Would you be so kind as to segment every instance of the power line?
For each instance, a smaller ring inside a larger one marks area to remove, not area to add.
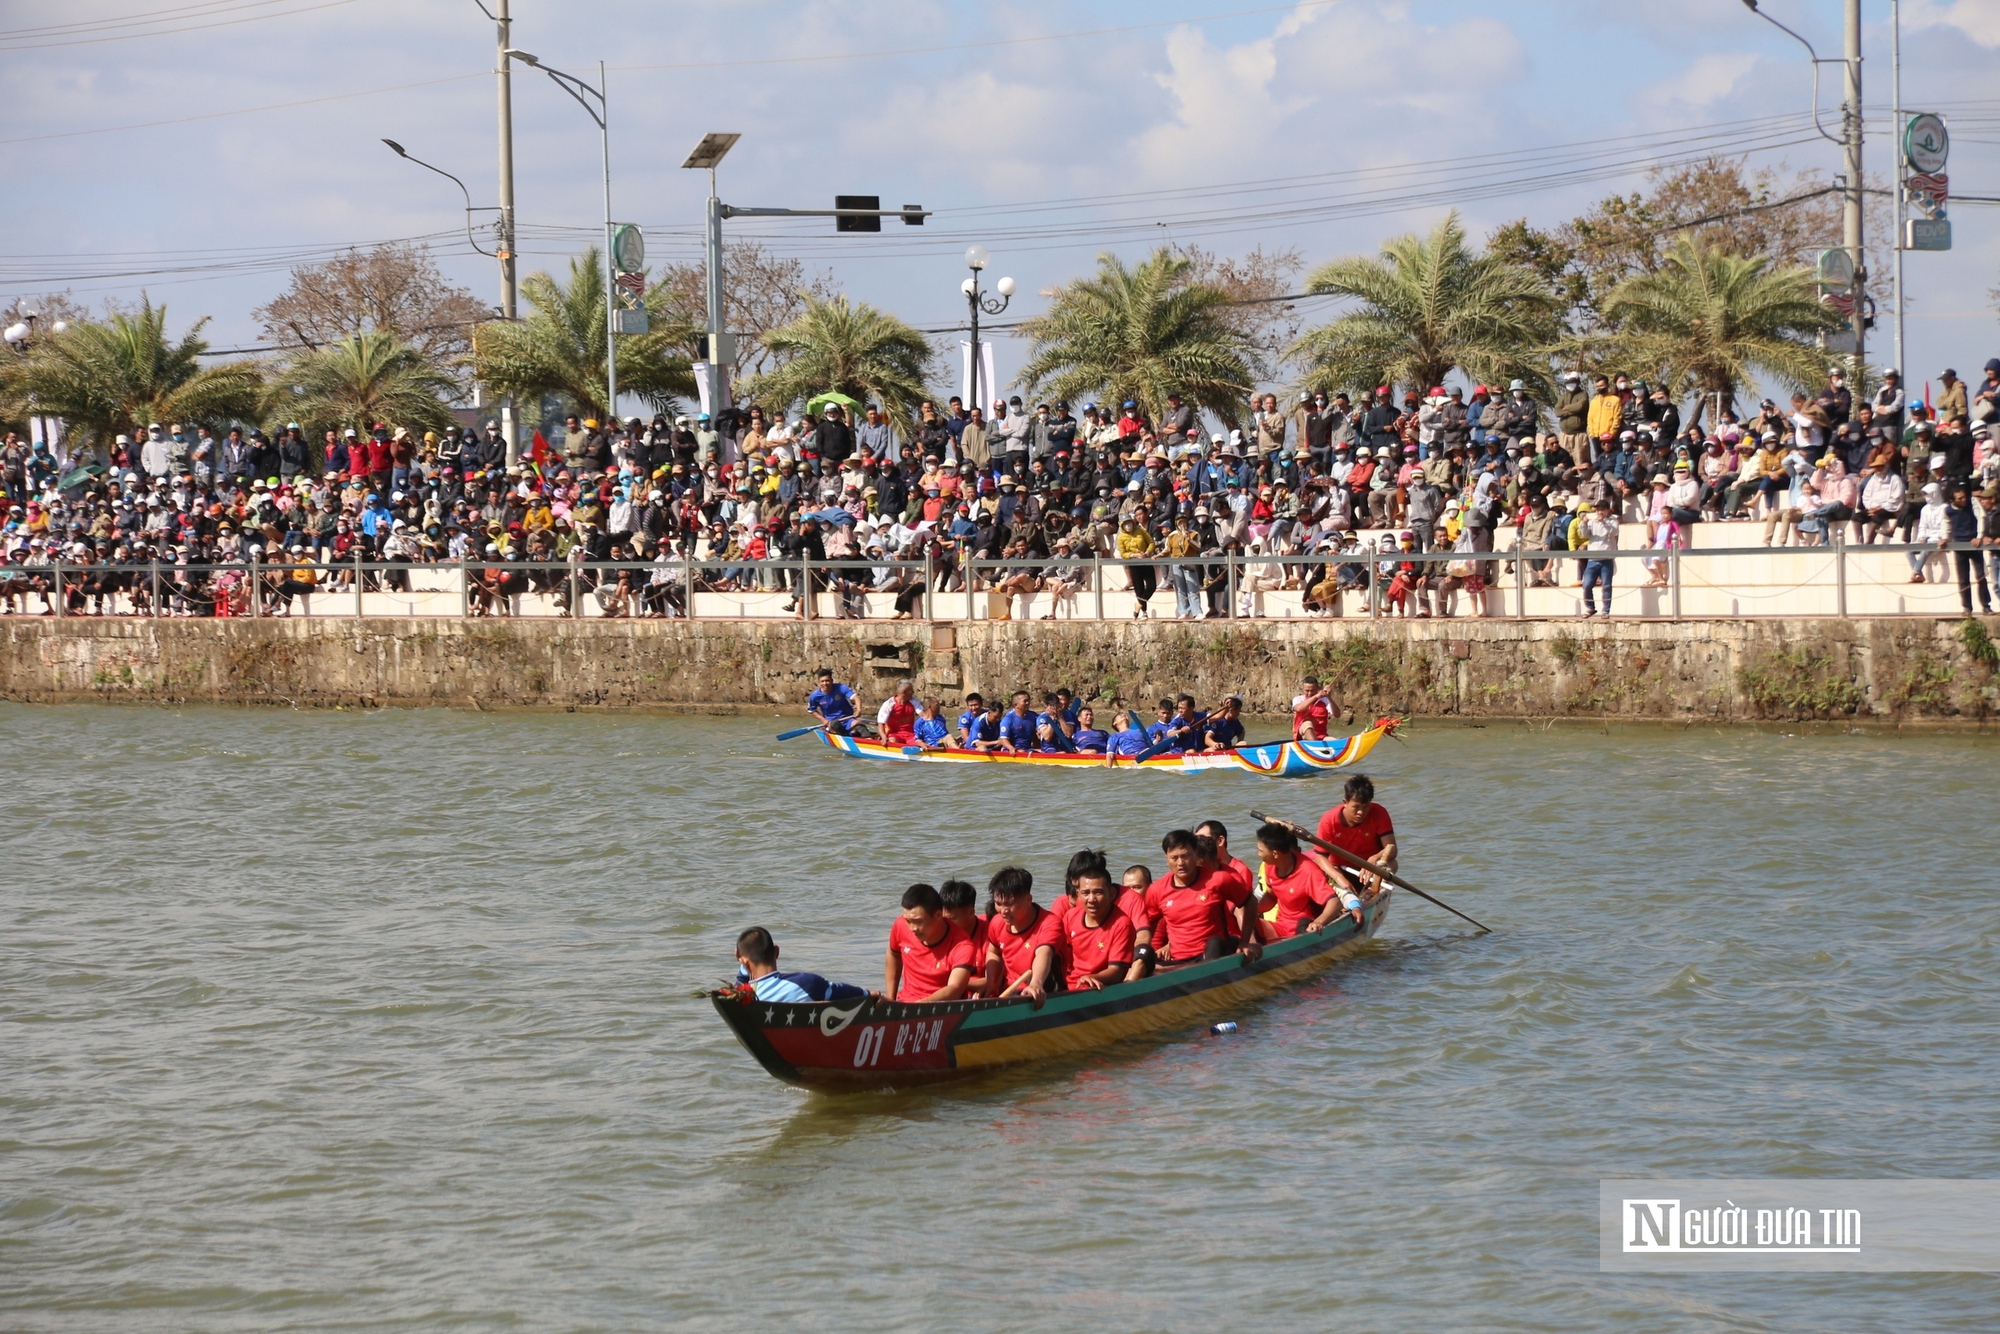
[[[234,18],[219,18],[214,22],[186,23],[158,27],[153,30],[42,41],[9,42],[0,37],[0,51],[27,51],[131,40],[142,37],[165,36],[263,21],[352,4],[358,0],[324,0],[316,4],[269,14],[257,14]],[[274,3],[280,0],[256,0],[257,3]]]

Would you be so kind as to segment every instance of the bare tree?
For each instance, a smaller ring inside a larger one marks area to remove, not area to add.
[[[415,347],[433,364],[454,372],[471,351],[474,326],[493,317],[493,310],[466,289],[449,284],[440,272],[428,247],[409,243],[385,243],[365,252],[353,250],[324,263],[293,268],[288,290],[254,312],[268,341],[279,346],[312,348],[375,331],[384,331]]]
[[[808,300],[825,303],[841,291],[830,271],[808,275],[799,259],[777,256],[756,241],[724,242],[724,315],[727,328],[738,335],[736,363],[732,369],[732,382],[740,382],[775,369],[786,359],[765,346],[763,339],[770,331],[793,324],[807,312]],[[706,269],[701,261],[664,266],[657,284],[672,291],[676,305],[687,311],[697,330],[706,327]],[[699,356],[698,345],[690,344],[684,350],[691,358]]]
[[[1306,325],[1295,301],[1284,299],[1294,294],[1297,277],[1304,267],[1303,253],[1295,248],[1267,251],[1261,245],[1244,256],[1228,258],[1195,246],[1176,246],[1175,253],[1191,262],[1188,282],[1220,288],[1231,302],[1217,313],[1224,323],[1243,334],[1258,355],[1258,359],[1275,374],[1285,361],[1284,351],[1298,341]]]

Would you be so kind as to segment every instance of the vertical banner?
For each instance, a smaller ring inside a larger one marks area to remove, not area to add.
[[[979,393],[974,395],[972,385],[972,346],[969,341],[961,340],[961,375],[960,396],[969,412],[974,407],[988,408],[1000,391],[994,370],[994,344],[989,340],[980,340]]]

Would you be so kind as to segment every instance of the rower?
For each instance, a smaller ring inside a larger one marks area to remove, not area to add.
[[[1108,733],[1095,729],[1094,722],[1094,710],[1086,704],[1078,713],[1076,731],[1071,739],[1077,752],[1084,753],[1101,754],[1106,752],[1111,739]]]
[[[1307,740],[1325,740],[1329,737],[1335,705],[1327,689],[1315,676],[1304,677],[1301,693],[1292,700],[1294,731],[1294,739]]]
[[[996,699],[984,703],[980,714],[973,719],[967,731],[967,748],[987,752],[997,751],[1007,747],[1002,732],[1002,718],[1000,702]]]
[[[1032,901],[1032,874],[1023,868],[1007,866],[993,876],[988,886],[995,913],[989,924],[989,969],[996,960],[1004,972],[1006,985],[1000,996],[1025,995],[1039,1005],[1054,987],[1058,991],[1067,972],[1066,938],[1060,917]]]
[[[1175,705],[1174,700],[1163,698],[1156,705],[1156,721],[1145,725],[1145,730],[1149,744],[1156,744],[1168,732],[1174,721]]]
[[[1149,886],[1146,899],[1148,915],[1166,934],[1170,955],[1162,963],[1180,964],[1218,958],[1232,950],[1253,961],[1262,954],[1252,913],[1239,934],[1229,930],[1230,909],[1249,897],[1236,876],[1203,871],[1201,841],[1189,829],[1170,830],[1162,841],[1170,872]]]
[[[1208,715],[1197,710],[1194,696],[1182,693],[1175,702],[1175,711],[1169,720],[1163,734],[1166,740],[1166,748],[1176,753],[1200,749],[1203,728]]]
[[[985,710],[982,696],[977,692],[970,692],[964,698],[964,709],[959,716],[957,724],[960,745],[965,748],[971,748],[972,740],[970,733],[973,723],[984,715]]]
[[[890,698],[884,701],[878,712],[878,729],[884,743],[899,746],[917,745],[915,726],[918,711],[915,701],[913,682],[908,678],[902,678],[898,682]]]
[[[1014,691],[1013,706],[1000,721],[1000,734],[1004,749],[1013,753],[1025,754],[1033,752],[1037,746],[1035,715],[1030,711],[1028,691]]]
[[[739,965],[738,980],[751,985],[758,999],[769,1002],[809,1003],[863,997],[866,993],[862,988],[848,984],[830,982],[820,975],[802,972],[788,973],[778,971],[779,948],[768,930],[759,925],[744,930],[737,939],[735,955]]]
[[[855,692],[850,687],[836,682],[834,674],[830,668],[822,667],[816,675],[817,688],[809,695],[806,705],[808,712],[825,724],[828,733],[846,735],[852,734],[852,723],[858,708]]]
[[[1318,933],[1346,910],[1360,926],[1364,907],[1331,862],[1315,849],[1302,849],[1295,834],[1282,826],[1266,824],[1257,831],[1259,908],[1274,929],[1276,939],[1308,932]]]
[[[1146,894],[1154,878],[1149,867],[1135,863],[1127,868],[1121,878],[1120,905],[1135,921],[1135,958],[1126,980],[1136,980],[1150,974],[1159,960],[1154,947],[1155,936],[1154,921],[1146,906]],[[1126,905],[1133,904],[1136,899],[1136,907],[1128,909]]]
[[[902,914],[893,926],[885,961],[884,994],[905,1002],[947,1001],[962,998],[978,965],[972,945],[965,933],[944,915],[941,897],[935,887],[920,883],[911,886],[901,898]]]
[[[1055,693],[1058,710],[1073,730],[1078,725],[1083,706],[1069,687],[1058,687]]]
[[[1071,736],[1075,729],[1074,720],[1067,716],[1061,704],[1058,692],[1045,692],[1043,711],[1035,718],[1036,738],[1039,749],[1046,753],[1073,753],[1077,748]]]
[[[1198,838],[1212,839],[1214,846],[1214,869],[1223,874],[1234,876],[1241,883],[1246,900],[1254,895],[1255,885],[1255,875],[1245,863],[1231,854],[1228,847],[1228,837],[1226,828],[1219,820],[1209,819],[1196,826],[1195,832]]]
[[[972,999],[996,994],[1003,983],[996,967],[988,960],[989,933],[990,921],[976,912],[976,891],[968,881],[952,879],[938,887],[944,915],[966,934],[980,963],[969,982],[966,995]]]
[[[912,728],[917,744],[927,749],[947,749],[950,743],[950,731],[941,713],[940,701],[935,696],[925,699],[919,714]]]
[[[1086,868],[1076,879],[1077,908],[1064,922],[1070,961],[1065,983],[1070,991],[1097,990],[1124,980],[1135,962],[1135,923],[1117,907],[1108,871],[1099,855],[1094,866]]]
[[[1386,808],[1374,801],[1374,785],[1366,775],[1356,774],[1345,782],[1343,804],[1323,814],[1316,831],[1322,840],[1356,856],[1392,871],[1398,870],[1398,846],[1392,822]],[[1372,899],[1379,888],[1379,877],[1360,871],[1362,897]]]
[[[1113,732],[1106,748],[1106,766],[1115,766],[1121,758],[1134,758],[1144,753],[1152,744],[1147,730],[1140,725],[1138,714],[1135,710],[1121,710],[1115,715]]]
[[[1212,752],[1234,749],[1244,740],[1245,730],[1241,720],[1241,698],[1232,696],[1224,701],[1216,713],[1210,716],[1204,725],[1202,750]]]

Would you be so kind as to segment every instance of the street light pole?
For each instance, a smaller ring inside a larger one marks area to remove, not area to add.
[[[1854,381],[1857,391],[1865,385],[1866,272],[1863,263],[1863,218],[1861,60],[1860,0],[1844,0],[1844,58],[1840,61],[1819,58],[1811,43],[1802,35],[1759,9],[1760,0],[1741,0],[1745,7],[1799,42],[1808,52],[1813,68],[1813,118],[1820,135],[1842,145],[1845,174],[1843,189],[1843,246],[1852,262],[1849,290]],[[1841,136],[1831,136],[1818,121],[1819,65],[1842,63],[1845,75]]]
[[[608,104],[605,65],[600,61],[600,84],[594,87],[578,77],[545,65],[534,54],[511,48],[502,53],[540,70],[574,99],[599,126],[601,134],[605,215],[604,230],[604,260],[607,399],[605,407],[607,428],[613,426],[617,418],[615,269],[612,251],[613,233],[608,127]],[[587,99],[595,97],[595,106]]]
[[[1863,145],[1862,60],[1860,0],[1845,0],[1845,100],[1843,106],[1843,134],[1845,142],[1846,195],[1843,212],[1843,244],[1855,262],[1852,281],[1853,381],[1858,394],[1866,385],[1865,344],[1866,320],[1863,207]]]
[[[981,312],[997,315],[1005,311],[1016,288],[1012,277],[1002,277],[996,285],[999,300],[984,297],[979,286],[979,275],[990,262],[990,254],[984,246],[976,244],[966,249],[965,260],[972,274],[961,285],[961,291],[967,297],[970,321],[971,363],[968,412],[984,405],[980,393],[980,376],[982,365],[979,319]]]
[[[500,219],[498,255],[501,280],[501,310],[503,319],[512,322],[518,319],[517,261],[515,243],[515,214],[510,62],[507,53],[511,46],[511,24],[509,0],[496,0],[497,76],[498,112],[498,188]],[[519,458],[519,440],[512,396],[507,395],[501,405],[502,431],[510,466]]]
[[[1900,91],[1900,0],[1892,0],[1892,114],[1891,141],[1894,146],[1895,161],[1893,203],[1894,300],[1895,304],[1894,342],[1899,391],[1908,382],[1904,358],[1904,195],[1907,166],[1903,144],[1903,114]]]

